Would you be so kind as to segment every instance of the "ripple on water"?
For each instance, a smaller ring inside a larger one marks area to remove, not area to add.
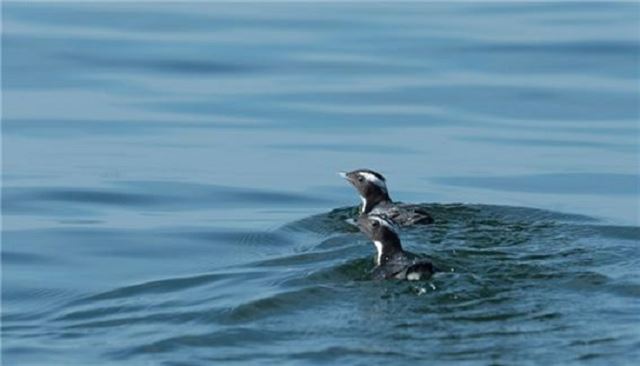
[[[633,278],[619,279],[602,269],[601,265],[636,263],[636,257],[614,256],[613,252],[636,253],[637,228],[605,226],[587,217],[525,208],[458,204],[434,204],[423,207],[437,218],[435,225],[409,228],[402,232],[403,244],[412,251],[428,255],[442,271],[425,282],[370,281],[373,247],[344,220],[357,213],[357,208],[344,208],[294,222],[270,232],[247,233],[188,230],[174,232],[169,238],[185,237],[198,241],[232,241],[242,245],[281,246],[280,251],[261,260],[226,266],[199,274],[152,279],[82,296],[38,316],[54,345],[118,336],[128,340],[126,345],[105,346],[104,357],[115,361],[173,359],[184,351],[199,360],[234,361],[317,360],[326,351],[345,361],[365,356],[375,360],[416,360],[428,357],[454,361],[471,361],[501,352],[502,346],[520,350],[509,356],[512,361],[525,354],[523,346],[533,338],[535,345],[570,360],[574,351],[581,357],[590,357],[580,345],[588,344],[593,355],[602,353],[613,344],[625,349],[632,346],[618,342],[619,334],[600,342],[592,336],[589,324],[604,322],[600,327],[611,327],[599,316],[606,311],[616,311],[619,318],[634,319],[633,304],[640,299],[640,286]],[[15,315],[4,317],[4,330],[13,337],[44,337],[32,320]],[[602,298],[614,296],[617,305],[603,305]],[[38,260],[10,254],[9,261]],[[588,251],[585,242],[601,247],[602,251]],[[214,349],[224,350],[222,357],[211,354]],[[566,351],[567,343],[578,350]]]
[[[15,214],[26,212],[32,215],[37,213],[40,209],[59,214],[56,210],[66,210],[70,207],[77,210],[96,210],[104,206],[124,209],[131,208],[142,208],[147,210],[160,211],[193,210],[210,208],[213,202],[218,206],[227,209],[242,207],[249,204],[272,204],[288,206],[295,205],[326,203],[323,199],[301,194],[205,184],[165,181],[120,181],[111,186],[100,189],[92,189],[65,187],[3,187],[3,209],[6,213]]]

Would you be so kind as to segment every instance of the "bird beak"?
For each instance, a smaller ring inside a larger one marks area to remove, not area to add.
[[[338,175],[345,179],[349,180],[349,178],[346,172],[339,172]]]

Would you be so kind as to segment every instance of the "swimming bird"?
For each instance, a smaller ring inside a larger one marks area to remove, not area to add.
[[[433,264],[427,260],[419,257],[414,254],[403,250],[399,236],[397,227],[394,222],[382,215],[371,214],[360,216],[357,222],[360,229],[374,244],[377,252],[375,260],[376,266],[372,273],[373,279],[398,279],[415,280],[428,279],[435,271]]]
[[[362,205],[360,211],[361,215],[373,213],[374,214],[382,214],[395,221],[398,225],[407,226],[419,224],[430,224],[434,222],[432,216],[422,208],[417,205],[394,203],[390,198],[386,184],[386,179],[380,173],[367,169],[361,169],[348,172],[344,172],[338,173],[355,187],[359,194],[362,201]]]

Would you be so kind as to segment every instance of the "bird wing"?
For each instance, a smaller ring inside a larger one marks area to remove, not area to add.
[[[411,205],[400,204],[386,207],[385,208],[384,213],[397,223],[402,226],[419,225],[432,224],[434,221],[431,215],[423,208],[418,205]]]

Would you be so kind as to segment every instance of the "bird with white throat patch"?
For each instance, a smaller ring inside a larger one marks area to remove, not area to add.
[[[393,202],[389,194],[385,177],[379,173],[369,169],[360,169],[349,172],[344,172],[338,173],[344,178],[358,191],[362,204],[360,211],[361,215],[373,213],[376,214],[382,214],[396,222],[398,225],[405,226],[426,224],[430,224],[434,222],[432,216],[421,207],[417,205],[402,204]]]
[[[362,215],[358,220],[358,226],[363,233],[372,241],[376,249],[375,267],[372,273],[374,279],[395,279],[418,280],[428,279],[435,271],[432,263],[409,252],[403,250],[399,236],[399,231],[397,225],[388,218],[383,215],[369,214],[371,215]]]

